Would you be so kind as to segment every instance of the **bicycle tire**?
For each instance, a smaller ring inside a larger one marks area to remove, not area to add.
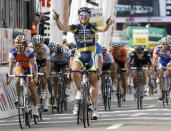
[[[163,107],[165,107],[165,90],[162,90],[162,99]]]
[[[24,106],[24,100],[23,87],[19,87],[18,90],[19,90],[18,101],[18,106],[17,104],[18,108],[18,114],[19,124],[21,129],[25,129],[24,128],[26,121],[25,122],[26,118],[25,120],[26,114]]]
[[[83,116],[83,120],[84,128],[86,128],[87,114],[87,103],[86,99],[87,101],[86,91],[84,90],[82,94],[83,94],[82,99],[82,106]]]
[[[104,105],[104,109],[106,112],[107,108],[107,95],[106,86],[107,84],[105,80],[102,92]]]
[[[81,103],[79,101],[79,105],[77,113],[77,124],[80,124],[81,116],[81,104],[80,106]]]
[[[111,94],[112,94],[111,90],[111,86],[108,87],[109,91],[107,92],[109,92],[108,101],[108,108],[110,111],[111,107]]]

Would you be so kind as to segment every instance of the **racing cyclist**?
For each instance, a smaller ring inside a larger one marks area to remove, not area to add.
[[[163,37],[161,40],[161,45],[157,46],[154,51],[153,58],[153,65],[152,72],[154,71],[154,67],[158,62],[159,64],[159,70],[160,68],[159,74],[160,90],[160,95],[158,99],[160,101],[162,101],[163,97],[162,99],[162,90],[163,80],[163,76],[164,70],[163,72],[163,67],[171,68],[171,62],[170,64],[171,58],[171,48],[168,37]],[[169,78],[169,83],[171,87],[171,70],[168,70]]]
[[[113,43],[113,47],[112,48],[109,52],[113,55],[114,60],[117,64],[118,66],[117,70],[118,68],[118,73],[119,73],[121,77],[119,78],[121,78],[120,83],[120,87],[123,87],[120,89],[124,89],[123,94],[121,94],[122,96],[122,100],[125,101],[126,101],[127,84],[127,79],[128,79],[126,71],[127,69],[127,50],[123,47],[122,46],[120,43]],[[121,69],[126,69],[124,70]]]
[[[15,72],[16,75],[30,74],[34,74],[32,75],[35,76],[35,72],[37,72],[37,67],[35,63],[35,61],[34,52],[32,48],[27,47],[27,43],[28,44],[24,36],[25,35],[20,35],[16,37],[15,42],[15,46],[10,50],[9,55],[9,62],[8,75],[12,75],[14,63],[15,60],[17,62]],[[28,88],[30,89],[33,100],[33,114],[34,116],[38,116],[38,99],[37,92],[35,86],[35,82],[33,81],[32,83],[32,79],[34,78],[29,78],[28,81]],[[18,90],[20,83],[20,78],[18,77],[16,77],[16,90],[17,94],[15,103],[16,107],[18,103]],[[8,85],[10,83],[11,79],[11,77],[9,77],[8,81],[5,81],[5,85]]]
[[[38,35],[34,35],[32,39],[32,42],[35,54],[37,64],[38,68],[38,71],[41,73],[45,73],[45,76],[48,77],[51,70],[50,57],[50,52],[48,46],[44,44],[44,39],[42,35],[36,34]],[[44,112],[47,112],[48,110],[48,97],[47,90],[48,92],[47,85],[47,80],[43,77],[39,77],[41,86],[44,89],[41,91],[41,95],[45,102],[44,105]]]
[[[135,49],[131,54],[128,61],[128,66],[132,65],[132,67],[145,67],[147,68],[152,65],[151,54],[147,51],[143,50],[145,49],[145,46],[141,45],[137,45],[135,48]],[[144,91],[144,96],[147,96],[148,92],[147,93],[148,87],[147,81],[148,79],[148,70],[144,70],[142,71],[143,75],[143,79]],[[132,70],[132,74],[131,72],[132,75],[134,87],[136,88],[137,83],[138,71],[136,70]],[[136,96],[134,92],[133,97],[133,99],[136,99]]]
[[[69,66],[70,54],[69,50],[65,47],[61,45],[57,44],[56,44],[54,52],[51,56],[51,61],[52,71],[58,72],[63,71],[61,72],[66,73],[67,71],[66,67],[67,69]],[[58,98],[58,78],[57,76],[53,78],[54,82],[54,93],[53,102],[54,102],[53,104],[53,108],[57,109],[57,103],[56,98]],[[69,79],[68,81],[67,76],[68,75],[64,74],[64,82],[67,87],[69,86]]]
[[[94,56],[96,51],[95,46],[96,42],[95,41],[95,33],[100,32],[106,31],[112,23],[112,20],[109,18],[104,26],[100,26],[96,24],[89,23],[89,22],[91,15],[91,10],[87,7],[83,7],[78,9],[78,15],[80,22],[80,24],[72,25],[63,25],[59,19],[59,14],[54,11],[54,13],[53,17],[56,22],[56,24],[60,30],[62,30],[66,32],[71,31],[74,35],[76,43],[77,52],[78,54],[73,63],[71,68],[73,69],[71,70],[81,70],[81,68],[85,68],[85,64],[88,63],[87,68],[85,69],[90,69],[92,70],[94,68],[96,70],[94,66],[95,62],[94,64],[95,57]],[[97,119],[98,117],[97,107],[98,105],[98,97],[97,78],[97,74],[94,74],[94,73],[90,75],[90,84],[92,89],[93,95],[93,102],[94,106],[93,115],[93,119]],[[78,89],[76,97],[76,100],[80,100],[81,94],[80,90],[79,92],[81,77],[79,73],[72,73],[72,78],[74,81],[77,89]],[[78,108],[78,104],[75,104],[74,110],[73,113],[76,114],[77,114]]]

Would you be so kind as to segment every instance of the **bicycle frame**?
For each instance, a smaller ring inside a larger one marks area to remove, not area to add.
[[[142,109],[142,100],[144,96],[144,91],[143,82],[142,83],[143,79],[142,73],[143,74],[142,70],[148,70],[148,68],[144,67],[132,67],[129,69],[134,70],[138,70],[137,74],[138,73],[137,83],[136,87],[136,91],[137,105],[137,109]]]

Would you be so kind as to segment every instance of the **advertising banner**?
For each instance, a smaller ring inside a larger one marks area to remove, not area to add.
[[[148,29],[134,29],[133,32],[133,45],[148,45]]]

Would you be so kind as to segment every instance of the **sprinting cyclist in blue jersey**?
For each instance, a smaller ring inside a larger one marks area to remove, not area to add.
[[[160,88],[160,95],[158,99],[158,100],[162,101],[163,97],[162,99],[162,92],[163,78],[162,80],[163,76],[163,68],[161,67],[166,67],[171,68],[171,45],[169,45],[170,43],[169,44],[169,39],[167,37],[163,37],[161,40],[161,45],[157,46],[154,51],[153,58],[153,66],[152,70],[154,70],[154,66],[155,66],[157,62],[159,62],[159,66],[160,72],[159,72]],[[171,70],[168,70],[169,76],[169,83],[171,83]]]
[[[91,11],[90,9],[86,7],[81,7],[83,8],[79,8],[78,12],[78,16],[80,21],[80,24],[72,25],[63,25],[59,19],[59,14],[54,11],[54,13],[53,17],[56,22],[56,24],[60,30],[66,31],[67,32],[69,31],[73,33],[75,37],[77,53],[78,53],[77,57],[75,58],[71,68],[73,69],[71,70],[81,70],[81,68],[84,68],[86,63],[88,63],[89,64],[85,67],[88,69],[93,69],[94,67],[95,62],[95,58],[94,56],[96,52],[96,48],[95,43],[96,45],[95,38],[95,33],[100,32],[107,31],[109,27],[112,23],[112,20],[109,18],[104,26],[100,26],[96,24],[93,24],[89,23],[89,22],[91,15]],[[92,74],[90,77],[90,83],[93,93],[93,102],[95,109],[94,107],[93,114],[93,119],[97,119],[98,117],[97,107],[98,105],[98,95],[97,80],[97,76],[96,74]],[[77,89],[76,100],[79,100],[81,95],[81,93],[79,90],[80,85],[81,77],[79,73],[72,73],[72,77],[75,83]],[[76,114],[77,114],[78,107],[79,106],[75,105],[73,113]]]

